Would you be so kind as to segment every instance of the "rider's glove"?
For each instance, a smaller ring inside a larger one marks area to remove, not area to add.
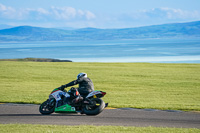
[[[63,91],[66,87],[67,86],[63,85],[58,88]]]

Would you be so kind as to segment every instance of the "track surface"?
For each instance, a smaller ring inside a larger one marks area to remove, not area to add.
[[[200,128],[200,113],[185,112],[177,111],[166,111],[154,110],[148,109],[150,110],[130,109],[106,109],[100,114],[96,116],[89,116],[78,114],[61,114],[41,115],[38,110],[39,105],[19,104],[0,104],[0,124],[16,123],[31,124],[49,124],[54,125],[52,124],[61,125],[105,125],[128,126],[138,126],[142,127],[147,126],[162,127],[195,128]]]

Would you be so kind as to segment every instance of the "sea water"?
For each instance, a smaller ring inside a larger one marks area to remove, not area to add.
[[[11,59],[32,57],[35,58],[49,58],[58,59],[71,60],[74,62],[148,62],[171,63],[200,63],[200,38],[198,39],[154,39],[132,40],[108,40],[86,41],[77,41],[55,42],[0,42],[0,59]]]

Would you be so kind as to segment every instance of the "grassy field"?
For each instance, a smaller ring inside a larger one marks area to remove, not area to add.
[[[200,111],[200,64],[170,64],[148,63],[85,63],[63,62],[28,62],[6,61],[0,61],[0,102],[34,103],[37,104],[41,103],[48,98],[49,93],[55,88],[67,83],[75,79],[77,74],[81,72],[86,72],[93,81],[96,90],[102,90],[107,92],[107,95],[103,98],[105,102],[109,102],[109,107],[117,107],[150,108],[166,110],[166,109],[179,110],[191,110]]]
[[[94,133],[92,132],[99,133],[122,133],[126,132],[131,133],[171,133],[199,133],[200,131],[200,129],[190,128],[165,128],[147,127],[133,127],[115,126],[73,126],[69,126],[51,125],[39,125],[21,124],[0,124],[0,126],[1,132],[5,133],[9,132],[10,133],[21,133],[25,132],[34,133],[54,133],[52,132],[59,133],[64,133],[69,132],[78,133],[82,132],[87,133]]]

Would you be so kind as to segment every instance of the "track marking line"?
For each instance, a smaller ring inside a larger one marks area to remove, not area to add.
[[[107,109],[116,109],[118,108],[109,107],[104,108]]]

